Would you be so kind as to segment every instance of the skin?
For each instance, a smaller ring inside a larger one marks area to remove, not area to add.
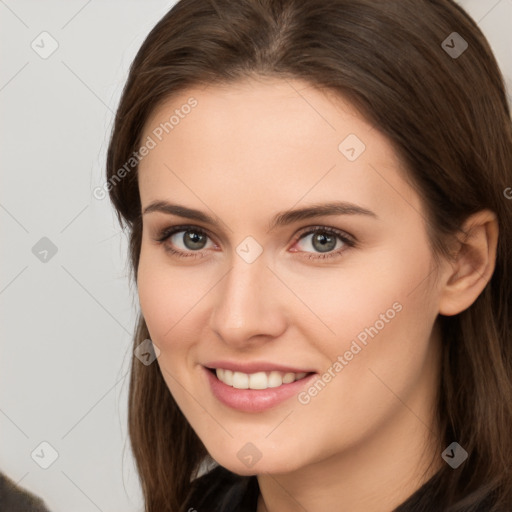
[[[422,200],[404,178],[404,171],[388,140],[341,97],[299,81],[258,78],[223,86],[197,87],[182,92],[157,108],[146,124],[141,141],[193,95],[199,103],[139,164],[139,182],[142,211],[153,201],[163,200],[203,211],[218,220],[215,226],[160,212],[144,213],[138,284],[140,305],[153,341],[160,350],[158,361],[170,392],[213,458],[221,465],[240,475],[257,474],[261,491],[257,512],[322,511],[387,512],[404,501],[444,464],[434,419],[435,392],[439,378],[440,334],[435,321],[438,314],[453,315],[469,307],[484,288],[494,269],[498,228],[494,213],[484,210],[467,220],[472,235],[465,244],[453,240],[454,260],[436,267],[427,238]],[[215,359],[266,360],[324,372],[349,349],[353,340],[397,302],[403,307],[306,406],[293,397],[267,411],[249,414],[225,406],[211,394],[201,365]],[[349,201],[374,212],[378,218],[361,215],[329,215],[300,221],[268,231],[268,223],[277,212],[337,200]],[[333,227],[356,238],[359,245],[350,248],[340,240],[331,252],[344,251],[329,259],[308,259],[323,254],[311,233],[299,240],[306,227]],[[162,243],[155,241],[161,229],[185,224],[202,228],[210,235],[199,249],[183,243],[183,231]],[[349,161],[337,147],[350,134],[355,134],[367,147],[355,161]],[[254,238],[264,251],[253,263],[247,263],[235,250],[248,235]],[[250,469],[236,454],[249,441],[261,452],[261,459]],[[202,252],[202,257],[179,258],[165,251],[165,245],[187,253]]]

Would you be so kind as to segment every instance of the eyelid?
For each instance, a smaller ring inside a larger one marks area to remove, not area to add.
[[[207,229],[200,226],[192,225],[174,225],[162,229],[158,231],[155,240],[161,243],[174,234],[181,231],[195,231],[207,235],[209,239],[214,239],[214,238]]]
[[[311,225],[300,229],[296,236],[295,240],[297,241],[301,239],[305,235],[313,234],[317,231],[322,231],[333,234],[341,238],[345,238],[349,240],[355,244],[357,240],[354,236],[345,231],[341,229],[319,224],[315,225]]]

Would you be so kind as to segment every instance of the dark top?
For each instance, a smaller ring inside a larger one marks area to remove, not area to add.
[[[18,486],[4,474],[0,473],[0,512],[48,512],[43,500]]]
[[[256,476],[241,476],[233,473],[221,466],[217,466],[193,482],[193,492],[185,510],[192,512],[256,512],[259,493],[259,487]],[[443,512],[446,508],[442,506],[438,491],[438,482],[440,473],[438,472],[392,512]],[[490,502],[486,502],[467,509],[460,509],[460,512],[487,512],[491,510]]]

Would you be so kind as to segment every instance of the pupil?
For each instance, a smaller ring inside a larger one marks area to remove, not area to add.
[[[325,234],[317,234],[313,239],[313,244],[315,248],[321,252],[327,252],[335,248],[336,243],[336,239],[333,235]],[[317,246],[315,242],[319,241],[320,245]]]

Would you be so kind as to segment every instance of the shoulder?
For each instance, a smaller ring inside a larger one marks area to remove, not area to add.
[[[43,500],[24,490],[19,487],[11,480],[1,473],[0,474],[0,510],[3,512],[48,512]]]
[[[256,512],[256,507],[259,491],[256,476],[241,476],[231,472],[222,466],[218,465],[207,473],[196,479],[191,484],[191,488],[187,502],[186,512]]]
[[[451,505],[447,505],[446,490],[442,484],[444,474],[441,469],[427,482],[398,507],[393,510],[393,512],[430,512],[434,510],[441,512],[509,512],[510,508],[503,509],[497,507],[496,502],[497,496],[492,493],[485,493],[480,490],[476,490],[471,494],[464,497]]]

